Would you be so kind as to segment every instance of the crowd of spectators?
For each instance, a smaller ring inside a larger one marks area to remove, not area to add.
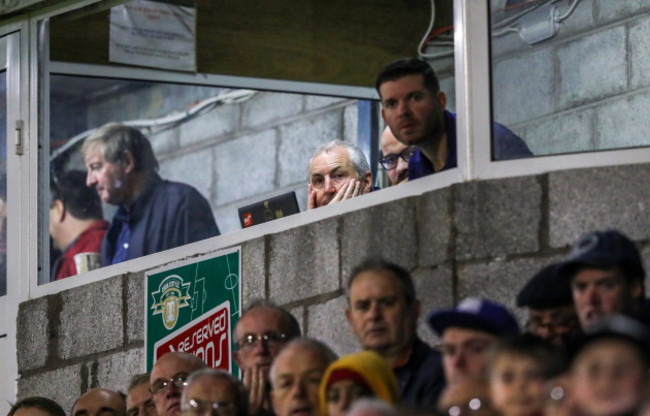
[[[468,297],[450,309],[437,309],[419,302],[411,274],[399,265],[375,258],[367,259],[353,269],[347,283],[348,308],[344,311],[350,330],[358,340],[361,351],[338,358],[326,341],[303,337],[296,318],[286,309],[264,300],[254,301],[243,311],[234,331],[235,359],[241,371],[241,379],[220,370],[211,369],[196,356],[182,352],[170,352],[157,359],[150,373],[134,375],[124,394],[102,388],[90,389],[77,399],[69,413],[74,416],[178,416],[182,415],[249,416],[441,415],[560,416],[632,416],[646,411],[649,392],[650,336],[644,292],[645,270],[636,244],[616,230],[590,232],[577,240],[566,258],[535,273],[517,295],[517,304],[528,309],[528,319],[522,331],[513,313],[500,303],[478,297]],[[60,407],[47,398],[33,397],[16,402],[8,416],[62,415]],[[430,346],[417,335],[416,324],[422,314],[440,342]]]
[[[253,302],[243,311],[234,330],[235,358],[242,378],[209,367],[197,357],[183,352],[170,352],[157,359],[150,373],[134,375],[125,395],[99,387],[79,396],[70,410],[72,416],[178,416],[182,415],[247,416],[441,415],[560,416],[630,416],[648,410],[650,347],[650,309],[645,297],[645,272],[639,251],[631,240],[616,230],[590,232],[578,239],[565,259],[535,272],[516,297],[517,306],[527,309],[528,319],[522,330],[514,314],[503,305],[482,297],[468,297],[449,310],[421,304],[410,272],[399,265],[373,257],[354,266],[346,284],[348,305],[344,314],[361,351],[339,358],[327,344],[333,340],[302,337],[298,322],[288,310],[264,300]],[[102,264],[110,264],[219,233],[207,203],[192,187],[162,180],[155,172],[157,163],[146,138],[134,129],[110,123],[87,139],[83,148],[87,168],[86,185],[95,189],[94,197],[119,207],[101,244]],[[382,136],[382,163],[393,185],[456,166],[454,114],[445,110],[446,99],[429,65],[419,60],[401,60],[387,66],[376,80],[387,128]],[[347,143],[335,140],[318,148],[309,162],[309,208],[316,208],[373,191],[372,176],[362,151]],[[500,158],[517,157],[530,153],[524,142],[507,129],[495,123],[494,153]],[[62,409],[49,399],[34,397],[17,402],[8,415],[61,416]],[[56,224],[83,218],[71,205],[73,199],[57,191],[54,183],[50,214]],[[417,335],[417,321],[423,317],[440,342],[430,346]],[[69,247],[78,237],[56,232],[59,248]],[[89,215],[87,225],[102,220]]]

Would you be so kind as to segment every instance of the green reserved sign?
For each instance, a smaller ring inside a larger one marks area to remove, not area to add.
[[[155,361],[167,352],[182,351],[194,354],[205,361],[210,367],[222,369],[234,374],[238,374],[238,368],[234,361],[232,351],[234,331],[240,313],[241,297],[240,272],[241,268],[241,252],[239,247],[207,256],[196,258],[146,273],[145,308],[145,352],[146,370],[150,371]]]

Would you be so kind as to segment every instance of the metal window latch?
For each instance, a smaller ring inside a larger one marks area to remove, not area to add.
[[[24,150],[23,143],[23,121],[21,120],[17,120],[16,122],[15,133],[15,154],[18,155],[23,155]]]

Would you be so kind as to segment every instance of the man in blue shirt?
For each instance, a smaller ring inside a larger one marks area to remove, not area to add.
[[[102,265],[113,264],[219,235],[218,229],[208,201],[195,189],[189,185],[164,180],[157,174],[158,164],[149,141],[139,130],[117,123],[110,123],[103,126],[85,140],[82,151],[88,172],[86,185],[96,189],[102,202],[119,206],[102,243]]]
[[[439,82],[431,66],[424,61],[415,58],[398,60],[384,67],[378,76],[375,85],[382,102],[382,116],[397,139],[406,145],[411,145],[417,148],[409,160],[409,180],[452,168],[457,166],[456,131],[456,115],[446,110],[446,94],[440,90]],[[494,159],[506,159],[533,156],[523,140],[505,127],[494,122],[494,138],[492,148]]]

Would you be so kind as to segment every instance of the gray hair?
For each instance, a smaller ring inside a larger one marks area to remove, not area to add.
[[[183,390],[181,403],[184,403],[187,399],[187,395],[188,387],[199,378],[204,377],[210,377],[227,381],[235,388],[235,396],[236,416],[247,416],[249,405],[248,393],[241,381],[227,372],[222,370],[210,368],[202,368],[191,373],[187,380],[187,387]]]
[[[348,142],[338,140],[334,140],[321,145],[317,148],[310,159],[309,164],[310,167],[314,158],[323,153],[331,152],[338,147],[342,147],[347,150],[351,162],[357,172],[358,179],[362,179],[365,174],[370,170],[369,164],[363,152],[356,146]]]
[[[299,338],[295,338],[283,347],[279,354],[274,359],[269,372],[269,376],[272,386],[274,383],[277,359],[283,352],[292,348],[297,348],[310,349],[319,352],[325,360],[328,365],[338,358],[337,354],[328,346],[322,342],[312,338],[303,337]]]
[[[129,392],[135,387],[145,383],[148,385],[150,384],[150,373],[148,372],[146,373],[142,373],[134,375],[131,379],[127,389],[127,392]]]
[[[158,170],[159,165],[149,141],[138,129],[118,123],[108,123],[99,128],[84,140],[81,151],[84,156],[92,149],[99,147],[105,160],[111,163],[119,163],[124,161],[124,153],[128,151],[132,156],[134,160],[134,171],[150,174]]]
[[[287,339],[292,339],[301,335],[301,331],[300,326],[297,320],[290,312],[274,303],[264,299],[256,299],[251,302],[243,311],[240,316],[238,324],[246,314],[250,311],[257,308],[266,308],[274,310],[281,314],[284,319],[283,331],[286,331]]]

